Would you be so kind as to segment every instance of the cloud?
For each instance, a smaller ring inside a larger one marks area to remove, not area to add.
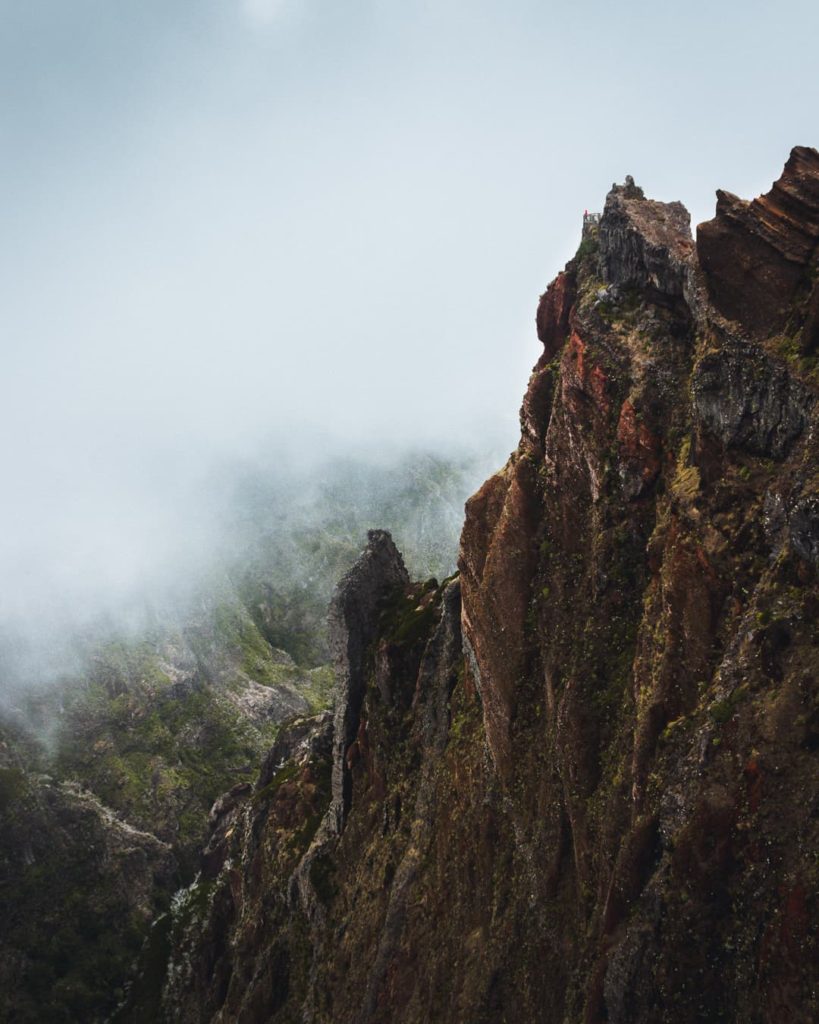
[[[288,0],[241,0],[242,10],[249,19],[257,23],[270,24],[279,18],[288,5]]]

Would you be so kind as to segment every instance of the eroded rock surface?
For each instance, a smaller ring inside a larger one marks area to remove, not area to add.
[[[793,313],[792,304],[799,291],[808,289],[809,267],[815,263],[819,229],[819,154],[811,147],[795,147],[782,175],[768,193],[749,202],[722,190],[718,191],[716,218],[698,226],[697,237],[698,258],[707,276],[709,295],[716,308],[729,319],[737,321],[755,338],[783,330]]]
[[[336,674],[333,774],[332,778],[333,800],[331,810],[335,831],[341,831],[349,808],[351,779],[347,753],[355,740],[359,728],[360,710],[366,686],[366,657],[385,598],[396,588],[408,584],[409,578],[402,558],[387,531],[369,531],[367,549],[339,584],[330,607],[329,618],[330,647]]]
[[[783,367],[774,362],[758,349],[746,344],[723,345],[720,350],[706,353],[697,364],[692,382],[693,406],[698,422],[727,446],[744,448],[756,454],[781,459],[786,455],[795,440],[803,433],[809,422],[809,410],[814,400],[813,393]]]
[[[632,182],[622,186],[614,185],[608,195],[599,228],[599,256],[601,275],[606,282],[616,287],[648,289],[661,296],[671,299],[682,296],[693,249],[689,213],[680,202],[662,203],[645,198],[642,190]]]

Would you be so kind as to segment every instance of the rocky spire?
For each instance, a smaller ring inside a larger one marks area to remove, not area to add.
[[[351,793],[350,774],[345,759],[346,752],[354,741],[359,724],[360,710],[366,687],[366,656],[368,648],[374,637],[383,600],[396,588],[408,585],[409,577],[401,555],[387,531],[375,530],[368,532],[368,544],[355,564],[338,585],[330,607],[329,618],[330,645],[336,674],[336,688],[332,788],[332,802],[328,817],[329,824],[340,834],[348,811]]]
[[[601,276],[609,285],[652,289],[657,295],[673,298],[682,296],[693,251],[689,213],[680,202],[665,203],[646,199],[642,188],[636,186],[632,177],[627,175],[625,185],[613,185],[608,195],[599,229],[599,263]]]

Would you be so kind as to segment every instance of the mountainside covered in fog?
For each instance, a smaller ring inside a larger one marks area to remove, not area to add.
[[[175,891],[193,879],[207,835],[210,808],[227,789],[246,794],[283,721],[318,712],[328,705],[332,683],[325,620],[332,587],[357,557],[361,537],[373,523],[387,523],[402,540],[415,572],[446,575],[454,569],[464,500],[483,470],[476,457],[411,454],[373,461],[359,458],[271,473],[252,467],[232,474],[221,545],[190,586],[180,579],[179,594],[145,591],[141,607],[102,614],[74,633],[51,626],[54,647],[41,652],[32,639],[49,635],[48,621],[18,638],[8,628],[0,641],[2,696],[0,723],[0,1021],[87,1021],[104,1019],[120,1002],[152,922],[166,912]]]
[[[377,531],[335,595],[330,619],[336,682],[336,711],[280,735],[251,790],[225,801],[215,812],[199,878],[173,915],[169,966],[164,977],[146,972],[123,1019],[145,1020],[145,1005],[168,1022],[544,1022],[555,1023],[811,1022],[817,1018],[818,674],[819,470],[816,448],[819,321],[819,152],[796,148],[774,189],[751,204],[720,192],[716,216],[692,237],[684,207],[648,200],[632,181],[612,188],[599,223],[589,222],[578,253],[542,296],[536,321],[544,348],[523,403],[519,449],[467,504],[458,579],[413,584],[389,535]]]

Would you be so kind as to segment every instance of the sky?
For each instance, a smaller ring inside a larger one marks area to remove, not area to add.
[[[577,247],[583,209],[600,210],[610,184],[632,174],[650,197],[685,202],[695,223],[712,215],[717,186],[750,197],[770,188],[793,145],[819,145],[818,5],[812,0],[673,3],[509,0],[0,0],[0,618],[37,609],[45,594],[55,601],[126,586],[185,551],[207,546],[213,468],[277,453],[301,460],[362,447],[476,445],[515,447],[518,406],[538,350],[533,321],[538,296]]]

